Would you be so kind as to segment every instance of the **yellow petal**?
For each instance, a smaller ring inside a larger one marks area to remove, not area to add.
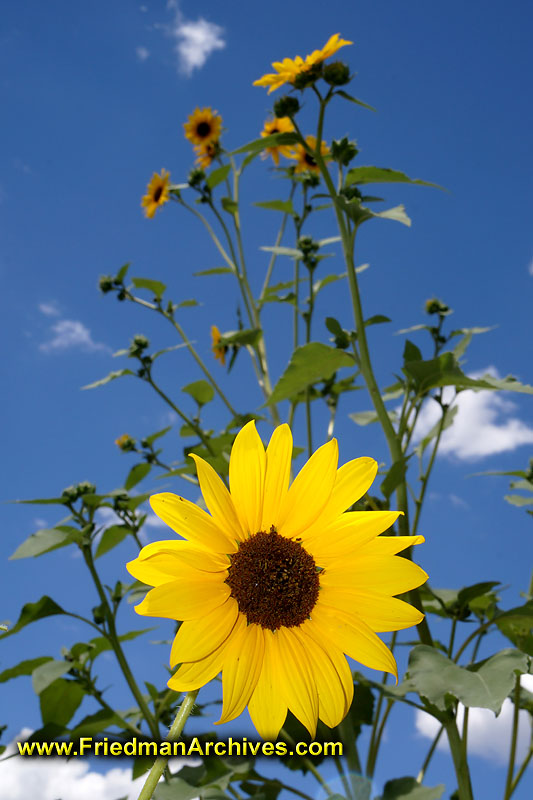
[[[284,424],[275,428],[266,452],[266,471],[261,530],[269,531],[272,525],[278,526],[279,511],[286,496],[289,484],[293,446],[293,440],[291,431],[288,425]]]
[[[262,738],[268,740],[276,740],[280,730],[284,723],[287,713],[287,704],[282,697],[279,688],[279,676],[281,669],[278,650],[273,640],[276,636],[269,630],[265,628],[264,633],[265,650],[261,672],[257,683],[248,705],[248,709],[253,723]]]
[[[279,533],[288,537],[296,537],[310,526],[319,516],[328,502],[335,481],[338,458],[338,447],[336,439],[332,440],[316,450],[299,472],[291,486],[282,504],[279,517]]]
[[[391,673],[397,678],[397,669],[395,660],[391,652],[373,631],[362,621],[337,609],[329,608],[319,601],[312,612],[312,618],[318,627],[326,636],[330,637],[339,648],[351,658],[370,668]]]
[[[196,661],[204,658],[218,648],[230,634],[238,617],[238,605],[234,598],[230,597],[223,605],[216,608],[204,617],[190,621],[186,621],[182,623],[173,641],[170,657],[170,665],[174,667],[177,663]]]
[[[169,688],[179,692],[191,691],[200,688],[217,676],[221,672],[229,644],[246,626],[244,615],[239,615],[231,634],[209,655],[198,661],[182,663],[176,672],[168,681]]]
[[[161,519],[174,531],[193,543],[219,553],[230,553],[235,552],[237,548],[235,542],[237,535],[229,536],[226,531],[218,527],[214,519],[199,507],[180,496],[169,493],[160,493],[150,497],[150,504],[154,512]]]
[[[223,681],[223,705],[221,717],[215,724],[219,724],[230,721],[240,715],[246,706],[256,686],[260,674],[264,651],[264,636],[262,627],[253,623],[244,627],[237,636],[232,635],[224,661],[222,681]]]
[[[310,637],[321,647],[325,650],[334,665],[342,685],[344,696],[344,713],[342,719],[348,712],[352,703],[354,691],[354,683],[352,673],[348,662],[341,649],[335,646],[332,641],[324,636],[323,632],[318,628],[313,620],[308,620],[299,628]]]
[[[224,532],[230,542],[242,541],[246,538],[243,531],[230,495],[224,484],[215,471],[205,460],[195,454],[190,454],[195,462],[200,486],[205,503],[210,512],[217,527]]]
[[[229,476],[231,496],[245,534],[253,535],[261,529],[261,525],[266,459],[264,446],[255,428],[255,422],[251,421],[244,426],[238,434],[234,442],[231,453],[229,469]]]
[[[425,542],[423,535],[416,535],[414,536],[391,536],[379,537],[368,543],[361,549],[361,555],[394,555],[402,551],[411,546]]]
[[[304,546],[310,551],[317,562],[321,566],[328,566],[333,560],[359,554],[361,548],[391,526],[401,513],[397,511],[357,511],[343,513],[333,522],[318,531],[314,525],[315,534],[311,537],[306,531],[302,535]]]
[[[367,492],[374,480],[378,467],[377,463],[374,459],[367,457],[361,457],[347,463],[338,469],[332,492],[326,507],[320,517],[308,532],[309,536],[315,535],[344,512]]]
[[[339,559],[338,563],[330,566],[320,574],[320,584],[325,587],[354,588],[392,595],[401,594],[423,584],[428,578],[427,574],[417,565],[407,559],[397,556],[358,555],[352,559]]]
[[[144,547],[137,558],[126,565],[129,572],[137,579],[154,586],[169,582],[173,578],[178,578],[183,574],[184,568],[192,567],[201,571],[210,572],[221,572],[227,570],[230,562],[228,556],[209,552],[193,546],[187,542],[170,540],[152,543]]]
[[[345,696],[342,683],[336,670],[329,656],[324,649],[302,630],[298,628],[293,628],[293,635],[299,640],[307,655],[310,663],[318,693],[319,717],[328,727],[334,727],[342,721],[346,712]]]
[[[404,629],[419,624],[424,617],[422,613],[412,606],[399,599],[374,592],[323,587],[321,591],[321,598],[326,605],[357,614],[374,632],[394,631]]]
[[[313,672],[306,651],[292,629],[286,628],[280,628],[275,633],[272,641],[277,651],[276,659],[279,669],[279,690],[291,711],[309,732],[313,739],[315,735],[318,716],[318,695]]]
[[[195,620],[204,616],[223,604],[229,598],[231,590],[223,580],[220,573],[201,573],[195,569],[198,577],[185,577],[160,585],[149,591],[142,602],[134,608],[139,615],[163,617],[178,620]]]

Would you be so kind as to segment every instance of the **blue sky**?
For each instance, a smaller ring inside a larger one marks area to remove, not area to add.
[[[492,369],[533,383],[530,327],[533,281],[531,226],[531,105],[527,103],[531,20],[530,4],[516,0],[504,9],[497,3],[354,2],[308,3],[274,0],[267,4],[221,3],[98,2],[83,5],[57,0],[44,4],[33,1],[6,6],[0,43],[3,144],[0,173],[0,275],[3,291],[4,391],[4,499],[54,496],[73,481],[90,479],[106,490],[120,485],[133,462],[113,445],[119,434],[148,435],[173,420],[149,389],[126,379],[88,393],[79,388],[125,364],[110,356],[136,333],[146,333],[156,347],[175,343],[163,325],[146,313],[98,294],[97,279],[131,260],[131,274],[161,279],[175,301],[196,297],[203,305],[183,311],[181,320],[206,361],[211,361],[209,326],[215,322],[222,330],[235,327],[236,294],[228,277],[198,278],[191,273],[220,265],[220,259],[204,232],[175,208],[167,206],[150,221],[141,216],[140,199],[151,173],[167,167],[176,183],[185,178],[194,160],[181,126],[194,107],[212,105],[223,115],[228,149],[257,137],[275,97],[251,85],[276,59],[311,52],[337,31],[355,43],[341,52],[357,75],[352,92],[378,109],[375,114],[339,102],[327,124],[326,139],[347,134],[359,140],[359,163],[391,167],[447,187],[448,193],[415,187],[383,187],[390,206],[403,202],[414,224],[409,228],[383,221],[365,225],[359,238],[357,261],[372,265],[360,278],[366,316],[385,313],[394,322],[373,328],[371,338],[379,381],[385,387],[399,366],[404,339],[393,332],[421,321],[424,300],[436,294],[455,308],[451,326],[497,325],[471,344],[465,369],[472,372]],[[435,586],[462,586],[482,580],[502,580],[504,606],[516,605],[529,582],[531,518],[505,503],[506,479],[471,476],[484,470],[525,468],[533,449],[533,414],[530,396],[468,395],[438,459],[421,528],[427,539],[419,558]],[[4,588],[0,618],[15,620],[22,605],[46,593],[74,610],[88,607],[88,590],[79,591],[83,565],[67,549],[30,561],[5,561],[20,542],[37,528],[58,522],[49,507],[5,506],[1,547]],[[266,262],[258,247],[274,243],[277,215],[251,209],[251,201],[283,197],[286,190],[266,164],[257,161],[244,187],[246,241],[255,287],[260,286]],[[53,620],[37,624],[2,643],[0,669],[42,653],[58,657],[61,646],[80,640],[84,632],[69,622]],[[416,772],[427,747],[410,712],[394,718],[376,781]],[[386,450],[376,427],[357,428],[346,415],[369,408],[369,400],[360,392],[344,397],[337,426],[342,462],[361,454],[386,461]],[[25,678],[5,685],[0,722],[8,723],[7,741],[24,726],[39,726],[38,702]],[[274,376],[279,376],[286,362],[285,334],[290,331],[290,314],[277,307],[265,315]],[[216,364],[224,388],[246,408],[261,403],[243,358],[229,378]],[[333,286],[324,291],[316,312],[315,337],[327,342],[323,318],[333,312],[349,328],[350,312],[344,293]],[[162,367],[161,378],[171,394],[199,376],[180,350]],[[141,679],[162,678],[167,649],[130,645]],[[473,773],[481,797],[505,777],[499,760],[472,755]],[[123,546],[101,563],[106,579],[127,578],[123,565],[131,555]],[[446,755],[437,754],[426,781],[453,786]],[[175,432],[167,437],[168,459],[180,457],[180,439]],[[222,410],[213,403],[206,416],[212,427],[225,425]],[[124,631],[140,626],[129,605],[120,617]],[[334,220],[323,217],[319,235],[335,235]],[[166,483],[164,487],[196,499],[185,484]],[[149,492],[164,488],[154,477],[141,487]],[[525,799],[533,784],[529,778],[515,797]],[[288,279],[289,262],[279,266],[279,280]],[[324,270],[341,271],[340,261],[329,260]],[[131,702],[124,689],[116,703],[125,707]],[[152,539],[166,535],[152,526]],[[298,419],[295,436],[304,436]],[[113,666],[104,662],[112,682]]]

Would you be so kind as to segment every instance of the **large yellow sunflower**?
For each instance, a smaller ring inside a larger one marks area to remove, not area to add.
[[[157,208],[165,203],[169,200],[169,196],[170,176],[168,170],[162,169],[160,174],[154,173],[147,187],[147,191],[146,195],[142,197],[141,206],[144,207],[146,217],[151,218],[156,214]]]
[[[296,160],[295,173],[312,172],[319,175],[320,169],[315,159],[306,149],[302,144],[298,143],[289,158]],[[306,142],[308,146],[312,151],[316,151],[316,137],[310,135],[306,137]],[[327,156],[329,152],[326,142],[321,141],[320,152],[322,156]]]
[[[184,123],[185,137],[194,145],[204,145],[210,142],[219,141],[222,128],[222,117],[209,107],[201,109],[197,107],[193,113],[188,117],[188,121]]]
[[[286,133],[295,131],[293,123],[289,117],[281,117],[265,121],[263,130],[261,132],[261,137],[266,137],[278,133]],[[267,147],[262,155],[265,157],[271,155],[276,165],[279,165],[279,156],[282,155],[285,157],[290,158],[293,152],[293,148],[288,145],[280,145],[282,146]]]
[[[302,73],[307,71],[337,52],[343,46],[352,44],[352,42],[341,39],[339,34],[334,34],[321,50],[316,50],[311,54],[306,56],[305,60],[298,56],[293,59],[287,58],[280,62],[273,62],[272,65],[277,72],[266,74],[252,84],[255,86],[269,86],[268,92],[269,94],[277,89],[286,83],[294,83],[296,78]]]
[[[371,668],[397,675],[396,660],[375,632],[403,629],[419,623],[424,615],[395,596],[422,584],[428,577],[420,567],[396,554],[409,546],[423,541],[423,537],[378,537],[399,517],[396,511],[344,512],[369,489],[378,468],[373,458],[358,458],[337,469],[338,447],[335,439],[320,447],[307,462],[289,487],[293,441],[288,425],[276,427],[266,451],[252,421],[238,433],[230,456],[229,491],[208,462],[193,454],[203,497],[210,514],[180,496],[164,493],[150,499],[154,512],[184,539],[149,543],[127,567],[134,577],[154,587],[136,609],[139,614],[183,621],[171,647],[170,664],[181,664],[167,685],[178,692],[198,689],[222,672],[223,706],[219,724],[234,719],[248,706],[252,721],[263,739],[276,739],[289,708],[314,737],[318,718],[333,728],[347,713],[353,697],[353,679],[345,655]]]

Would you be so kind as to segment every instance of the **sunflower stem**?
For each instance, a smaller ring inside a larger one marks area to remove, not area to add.
[[[513,699],[514,703],[512,730],[508,768],[505,789],[504,800],[509,800],[513,792],[513,778],[515,766],[517,741],[518,734],[520,703],[520,674],[515,677],[514,695]]]
[[[352,798],[352,800],[357,800],[353,793],[343,768],[341,760],[339,756],[334,756],[334,762],[339,776],[342,783],[346,798]]]
[[[444,723],[444,727],[446,731],[451,752],[458,784],[458,794],[459,800],[474,800],[468,764],[463,748],[462,742],[458,730],[455,716],[450,716]]]
[[[199,689],[188,693],[184,699],[178,711],[173,724],[165,741],[172,742],[177,740],[182,732],[186,721],[192,711]],[[167,765],[169,758],[168,756],[161,756],[156,759],[151,769],[139,795],[138,800],[150,800]]]
[[[315,766],[311,759],[306,756],[302,756],[302,764],[304,764],[306,768],[313,776],[324,790],[330,798],[334,793]],[[287,732],[285,728],[282,728],[280,732],[290,745],[294,748],[296,743],[292,736]]]
[[[352,722],[346,717],[339,723],[338,728],[343,746],[351,780],[353,797],[357,800],[358,792],[356,781],[356,777],[362,773],[360,757],[358,752]]]
[[[445,726],[441,725],[430,747],[419,772],[416,779],[418,783],[422,783],[425,774],[436,749],[439,741],[444,731],[444,727]]]

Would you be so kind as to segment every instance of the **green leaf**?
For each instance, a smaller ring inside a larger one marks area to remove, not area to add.
[[[151,469],[151,465],[148,463],[140,463],[131,468],[124,485],[125,489],[129,491],[131,489],[139,483],[147,476]]]
[[[502,634],[508,638],[511,642],[523,652],[533,657],[533,601],[529,601],[522,606],[514,608],[504,612],[495,619],[496,624]]]
[[[262,335],[261,329],[244,329],[242,330],[226,332],[222,337],[222,343],[226,345],[255,346],[260,339]]]
[[[340,274],[332,274],[328,275],[323,278],[316,281],[313,286],[313,290],[315,295],[316,295],[324,288],[331,283],[336,282],[346,277],[347,273]]]
[[[411,220],[406,213],[404,204],[399,205],[381,212],[371,212],[371,216],[397,221],[409,227],[411,226]]]
[[[525,496],[517,495],[505,495],[504,499],[511,504],[516,506],[521,507],[528,505],[533,505],[533,498]]]
[[[61,726],[67,725],[81,703],[85,695],[84,691],[80,685],[74,681],[58,678],[40,693],[40,702],[41,714],[44,725],[51,724],[55,724]]]
[[[412,184],[442,189],[439,185],[418,179],[411,179],[404,173],[400,171],[387,168],[383,168],[372,166],[360,166],[350,169],[346,175],[345,184],[347,186],[354,184],[358,185],[372,183],[391,183],[396,182]]]
[[[402,481],[406,475],[407,465],[410,456],[407,457],[397,460],[391,466],[386,476],[382,482],[380,487],[383,494],[388,500],[392,493]]]
[[[40,694],[52,683],[58,678],[72,669],[73,663],[61,660],[52,660],[36,667],[32,674],[32,682],[33,688],[36,694]]]
[[[198,380],[183,387],[182,391],[189,394],[197,402],[200,407],[210,402],[214,399],[215,391],[210,383],[204,380]]]
[[[132,370],[125,368],[127,369],[123,369],[110,372],[107,376],[90,384],[83,386],[82,389],[85,390],[95,388],[106,384],[118,378],[128,375],[133,375],[135,374]]]
[[[283,255],[291,257],[299,260],[303,258],[303,254],[302,251],[296,248],[292,248],[280,246],[261,246],[260,249],[267,252],[271,252],[277,255]]]
[[[231,170],[231,165],[227,164],[220,167],[214,170],[210,173],[206,179],[206,183],[210,189],[213,189],[225,180],[228,176]]]
[[[31,557],[35,557],[67,545],[73,542],[81,535],[79,529],[69,526],[58,526],[57,528],[49,529],[40,529],[28,537],[16,550],[10,557],[12,560]]]
[[[219,267],[206,270],[193,273],[194,276],[207,276],[221,274],[234,274],[234,270],[229,267]]]
[[[128,534],[130,532],[130,528],[126,525],[113,525],[105,530],[98,544],[95,554],[95,558],[98,558],[110,551],[122,541]]]
[[[299,141],[298,135],[295,133],[279,133],[268,136],[259,138],[252,141],[231,152],[229,155],[235,155],[243,153],[258,153],[266,148],[273,147],[278,147],[284,145],[292,145]]]
[[[460,368],[452,352],[447,352],[434,359],[423,361],[417,361],[405,363],[402,369],[405,374],[413,379],[419,394],[426,394],[430,389],[442,386],[453,385],[460,389],[464,388],[496,390],[505,390],[533,394],[533,387],[522,384],[511,376],[501,379],[488,374],[476,380],[465,375]]]
[[[231,198],[227,197],[222,197],[221,202],[222,208],[227,212],[231,214],[236,214],[238,211],[238,203]]]
[[[71,732],[70,739],[74,741],[82,737],[93,737],[112,726],[124,727],[122,718],[117,714],[104,708],[93,714],[87,716],[81,720]]]
[[[45,505],[60,504],[64,505],[68,500],[65,496],[58,498],[45,498],[39,499],[19,500],[11,501],[18,504],[34,504]]]
[[[291,200],[271,200],[273,201],[256,202],[252,205],[269,210],[273,210],[282,212],[288,214],[294,214],[294,210],[293,205]]]
[[[422,355],[420,349],[414,344],[410,340],[406,340],[404,348],[403,357],[404,362],[417,361],[422,361]]]
[[[353,357],[341,350],[317,342],[313,342],[297,348],[294,352],[287,368],[278,381],[268,402],[269,405],[292,397],[317,381],[329,379],[340,368],[354,366]]]
[[[424,645],[418,645],[411,651],[407,676],[408,691],[415,691],[438,709],[444,711],[449,705],[449,695],[461,701],[466,707],[475,707],[488,708],[498,714],[503,702],[514,686],[516,674],[528,672],[528,657],[523,653],[511,649],[503,650],[490,658],[467,669],[456,664],[435,648]]]
[[[151,279],[136,277],[138,278],[132,278],[132,282],[135,287],[141,289],[146,289],[150,291],[156,298],[161,298],[166,288],[165,284],[159,281]]]
[[[105,637],[95,637],[88,642],[91,648],[90,653],[90,659],[93,660],[103,652],[113,649],[109,640]],[[120,642],[129,641],[134,639],[146,633],[157,629],[157,626],[149,628],[131,631],[118,637]],[[135,598],[133,602],[137,602],[139,598]],[[145,587],[148,589],[151,587]]]
[[[377,110],[370,105],[354,97],[343,90],[339,89],[334,93],[341,96],[345,99],[351,102],[367,109],[374,112]]]
[[[35,669],[45,663],[54,660],[50,657],[45,656],[23,661],[13,667],[7,669],[0,673],[0,684],[14,678],[24,675],[31,675]]]
[[[365,426],[376,422],[380,419],[374,410],[367,410],[369,411],[355,412],[348,415],[350,419],[360,426]],[[398,414],[393,410],[387,411],[390,420],[395,423],[397,420]]]
[[[5,638],[17,632],[29,624],[45,617],[60,614],[67,614],[64,610],[48,596],[44,595],[40,600],[33,603],[28,603],[23,606],[17,623],[8,631],[0,635],[0,638]]]
[[[377,324],[387,323],[391,322],[391,319],[385,315],[377,314],[365,320],[364,325],[369,326]]]
[[[163,436],[171,430],[173,426],[168,426],[163,429],[152,434],[150,436],[144,437],[144,440],[150,445],[154,443],[157,439]]]
[[[130,261],[121,267],[117,273],[115,277],[115,281],[121,282],[123,281],[126,275],[130,265]]]
[[[385,784],[383,795],[375,799],[378,800],[440,800],[445,789],[444,783],[434,787],[428,787],[421,785],[414,777],[403,777],[389,781]]]

